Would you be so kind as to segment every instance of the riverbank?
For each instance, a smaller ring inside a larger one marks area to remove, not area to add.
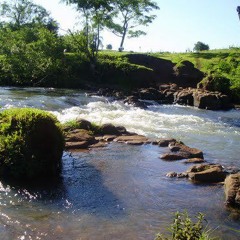
[[[227,49],[223,50],[207,51],[196,53],[183,53],[179,54],[161,53],[147,53],[143,54],[135,53],[107,51],[100,51],[96,64],[92,64],[80,54],[67,52],[63,55],[61,55],[61,59],[55,59],[62,64],[45,73],[43,71],[39,76],[34,74],[34,79],[30,79],[32,75],[26,76],[15,69],[7,73],[6,66],[2,65],[2,69],[6,69],[0,73],[0,85],[16,86],[70,88],[77,89],[110,88],[123,91],[132,91],[144,88],[152,87],[158,89],[160,85],[176,84],[180,88],[198,88],[214,92],[219,91],[224,94],[229,96],[231,103],[240,103],[239,92],[239,68],[238,64],[239,60],[239,49],[235,49]],[[2,61],[0,65],[5,63]]]

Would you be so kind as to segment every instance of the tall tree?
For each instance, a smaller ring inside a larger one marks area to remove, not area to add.
[[[49,30],[56,31],[57,29],[57,24],[50,16],[46,9],[39,5],[34,4],[31,0],[12,0],[10,1],[4,1],[4,2],[0,4],[0,17],[2,24],[7,23],[14,27],[15,28],[19,29],[20,27],[24,25],[39,24],[46,26]]]
[[[110,0],[61,0],[67,4],[72,4],[76,5],[77,11],[79,11],[82,16],[83,16],[84,20],[84,26],[83,30],[85,34],[86,39],[85,44],[86,44],[84,49],[88,51],[88,56],[92,62],[95,62],[99,47],[101,43],[100,37],[100,33],[104,26],[104,22],[113,8]]]
[[[114,0],[114,5],[115,13],[111,15],[111,18],[106,23],[107,27],[112,30],[113,33],[121,38],[119,50],[122,51],[123,47],[126,36],[129,35],[129,38],[138,37],[142,35],[146,35],[146,32],[139,30],[134,30],[140,26],[148,26],[156,17],[156,15],[152,15],[151,12],[159,9],[158,4],[150,0]]]
[[[194,46],[193,50],[198,52],[199,51],[209,50],[209,45],[206,44],[199,41],[194,45]]]

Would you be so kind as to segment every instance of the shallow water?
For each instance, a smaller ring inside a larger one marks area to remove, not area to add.
[[[182,172],[188,168],[182,161],[170,163],[159,159],[160,154],[165,153],[166,149],[151,145],[137,146],[131,146],[124,144],[113,143],[102,149],[76,153],[71,156],[65,152],[63,159],[63,171],[61,181],[51,186],[42,186],[27,188],[20,186],[10,186],[2,181],[0,188],[0,233],[1,239],[123,239],[153,239],[155,234],[160,230],[164,232],[171,222],[173,212],[187,210],[192,216],[199,212],[205,213],[209,226],[214,229],[214,234],[224,239],[240,239],[240,234],[230,229],[240,230],[240,219],[238,214],[229,210],[224,207],[224,193],[221,185],[193,184],[184,179],[170,179],[165,176],[167,172],[173,171]],[[110,122],[116,125],[123,125],[130,131],[138,132],[152,138],[167,137],[174,137],[193,147],[198,147],[204,151],[205,157],[208,161],[220,163],[226,166],[235,166],[240,167],[239,161],[240,151],[239,145],[240,135],[240,112],[235,110],[224,112],[205,111],[189,107],[166,105],[151,105],[148,110],[137,109],[123,104],[117,101],[113,102],[108,99],[99,97],[87,97],[84,92],[71,90],[40,89],[0,88],[0,104],[3,109],[14,107],[35,107],[51,111],[63,122],[79,116],[99,124]]]

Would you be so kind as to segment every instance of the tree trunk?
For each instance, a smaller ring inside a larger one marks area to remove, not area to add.
[[[126,19],[125,19],[123,27],[123,33],[120,45],[119,50],[120,51],[122,51],[124,49],[123,46],[125,39],[128,28],[128,23],[126,21]]]

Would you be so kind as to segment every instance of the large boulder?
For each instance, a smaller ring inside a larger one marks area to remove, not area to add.
[[[65,139],[66,141],[65,147],[68,151],[69,150],[86,149],[87,148],[91,145],[96,143],[97,142],[95,138],[91,135],[88,133],[90,132],[84,129],[75,129],[71,131],[69,131],[66,135]]]
[[[202,80],[203,76],[204,76],[202,72],[196,68],[195,68],[193,63],[189,61],[184,60],[175,65],[173,69],[174,71],[174,75],[176,76],[176,80],[175,80],[178,85],[184,87],[196,87],[198,83]]]
[[[193,158],[199,158],[203,159],[203,152],[200,150],[196,148],[192,148],[187,146],[180,142],[170,142],[168,146],[171,152],[169,153],[164,154],[159,158],[166,160],[179,160]]]
[[[104,124],[99,128],[99,132],[104,135],[119,135],[119,132],[117,127],[112,124],[108,123],[110,124]]]
[[[224,95],[218,92],[214,92],[202,91],[198,90],[193,93],[193,97],[194,101],[193,103],[195,107],[197,107],[201,109],[216,110],[227,110],[232,108],[233,107],[229,98],[227,95]]]
[[[226,199],[226,204],[229,205],[233,206],[236,205],[240,206],[240,173],[235,173],[237,174],[231,174],[225,179],[224,186],[225,193]]]
[[[192,167],[187,171],[189,179],[194,181],[201,182],[214,183],[218,182],[222,182],[225,180],[227,173],[223,171],[223,169],[221,165],[202,164],[198,165],[196,165]]]
[[[174,103],[178,104],[183,105],[193,106],[193,90],[189,89],[184,89],[180,91],[174,93]]]
[[[148,88],[144,89],[141,89],[138,94],[139,94],[139,98],[145,100],[160,100],[164,98],[164,94],[157,90],[158,89],[152,88]]]
[[[0,113],[0,173],[1,177],[6,177],[21,180],[35,180],[53,178],[57,177],[60,173],[61,169],[61,162],[64,146],[64,136],[60,124],[55,117],[51,114],[40,110],[24,108],[25,109],[12,109],[6,110]]]
[[[135,96],[131,95],[133,96],[128,96],[128,97],[124,99],[124,103],[127,104],[131,105],[135,107],[140,107],[138,108],[146,109],[147,107],[145,103],[140,101],[139,100],[137,96]]]

